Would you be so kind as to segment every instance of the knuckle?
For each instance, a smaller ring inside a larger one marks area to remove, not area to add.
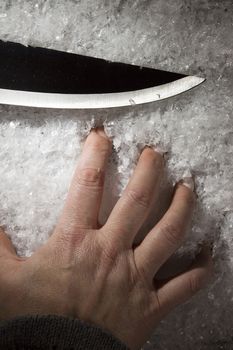
[[[136,189],[131,189],[127,191],[127,195],[129,199],[138,205],[144,208],[148,209],[150,205],[151,197],[150,193],[148,191]]]
[[[169,224],[167,224],[162,227],[161,228],[161,232],[162,234],[165,238],[172,246],[176,246],[180,244],[183,240],[184,237],[182,229],[176,225],[175,225],[171,223]]]
[[[82,168],[84,169],[80,169],[77,176],[76,181],[77,186],[80,187],[80,186],[89,188],[92,187],[96,187],[98,188],[103,186],[103,182],[104,174],[102,170],[101,169],[89,168]]]

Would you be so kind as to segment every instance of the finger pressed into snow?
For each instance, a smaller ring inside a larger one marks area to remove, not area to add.
[[[134,173],[121,197],[114,208],[105,226],[123,241],[130,247],[132,247],[133,241],[138,231],[144,222],[150,210],[153,197],[160,179],[164,161],[162,155],[148,147],[142,152]]]
[[[97,228],[98,218],[102,197],[104,182],[104,175],[108,158],[111,150],[111,143],[102,129],[93,129],[87,138],[79,161],[71,183],[62,215],[58,225],[61,225],[67,227],[72,224],[72,233],[77,228]]]
[[[172,202],[168,210],[164,216],[154,228],[149,233],[135,251],[135,258],[139,269],[141,269],[147,273],[149,278],[152,280],[159,269],[168,259],[181,245],[185,237],[186,230],[192,215],[195,202],[195,196],[192,190],[181,184],[176,187],[176,190]]]

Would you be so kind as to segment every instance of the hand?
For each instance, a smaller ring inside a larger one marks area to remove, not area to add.
[[[163,170],[163,156],[148,147],[142,153],[130,182],[103,227],[98,226],[98,217],[103,189],[105,167],[112,146],[102,129],[92,130],[85,143],[83,151],[72,181],[62,214],[50,240],[29,258],[19,258],[6,234],[1,230],[0,238],[0,319],[6,319],[28,314],[55,314],[76,317],[100,326],[109,331],[132,349],[139,349],[150,335],[158,323],[172,308],[188,299],[204,285],[212,270],[212,262],[208,249],[204,249],[188,271],[178,276],[159,284],[155,279],[157,271],[180,246],[184,238],[185,230],[190,220],[195,202],[195,195],[190,189],[180,183],[176,188],[171,206],[163,217],[142,242],[139,246],[132,248],[135,236],[146,219]]]

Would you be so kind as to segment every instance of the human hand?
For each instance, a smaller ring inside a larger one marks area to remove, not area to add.
[[[132,349],[139,349],[148,338],[158,323],[172,308],[188,299],[202,287],[212,272],[212,261],[207,247],[202,251],[188,271],[161,283],[156,280],[156,273],[166,261],[180,246],[184,238],[185,231],[190,220],[195,202],[195,196],[192,190],[181,184],[177,184],[171,205],[165,215],[149,233],[139,246],[133,247],[135,236],[146,219],[150,209],[152,200],[157,190],[158,183],[163,171],[163,156],[148,147],[142,153],[132,178],[103,227],[98,226],[98,217],[103,189],[105,167],[112,145],[102,129],[92,130],[85,143],[83,151],[72,181],[61,216],[53,233],[45,245],[40,248],[29,258],[21,258],[17,256],[11,243],[3,231],[0,232],[0,319],[8,319],[18,316],[36,314],[53,314],[77,317],[106,329]]]

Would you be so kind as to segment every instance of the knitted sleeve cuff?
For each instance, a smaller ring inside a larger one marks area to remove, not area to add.
[[[77,319],[74,319],[61,316],[49,315],[37,316],[30,316],[20,317],[7,321],[0,322],[0,349],[10,350],[19,349],[24,349],[43,350],[47,349],[58,350],[127,350],[128,348],[117,339],[109,333],[96,326],[85,323]]]

